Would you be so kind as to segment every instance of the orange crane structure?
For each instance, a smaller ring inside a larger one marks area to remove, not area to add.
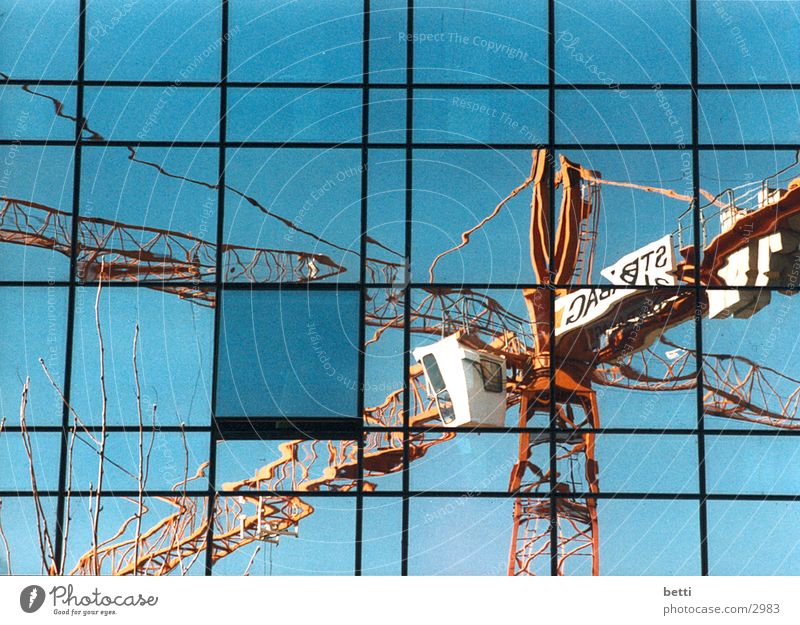
[[[540,467],[533,461],[535,449],[552,444],[550,435],[520,432],[517,461],[509,477],[509,491],[515,495],[508,563],[509,575],[533,574],[557,552],[557,573],[567,573],[573,563],[589,558],[592,574],[600,574],[599,529],[595,497],[600,485],[593,432],[601,426],[596,390],[598,386],[661,392],[696,388],[699,353],[661,337],[667,329],[707,313],[707,302],[695,302],[695,290],[639,284],[596,321],[559,334],[550,322],[560,316],[541,289],[522,289],[529,317],[516,316],[487,294],[467,289],[449,289],[432,284],[410,312],[410,332],[439,336],[457,334],[462,345],[504,358],[507,407],[519,407],[519,427],[526,428],[535,415],[555,416],[556,463]],[[220,490],[238,495],[220,495],[210,516],[203,502],[182,492],[188,482],[204,475],[205,464],[192,476],[175,485],[175,496],[161,498],[175,509],[132,540],[121,531],[84,554],[72,569],[51,561],[46,568],[52,573],[94,573],[107,563],[114,574],[163,574],[184,570],[209,548],[214,562],[256,541],[272,542],[296,534],[300,522],[315,511],[301,496],[266,496],[264,492],[290,490],[305,493],[356,490],[359,481],[357,443],[353,441],[292,440],[279,445],[280,457],[239,481],[224,484]],[[346,269],[330,256],[296,250],[265,249],[204,241],[194,236],[78,215],[78,240],[71,241],[70,214],[26,199],[1,197],[0,242],[39,247],[75,256],[83,279],[138,282],[204,306],[215,306],[214,294],[206,284],[214,278],[217,254],[222,254],[226,276],[253,282],[313,282],[340,275]],[[692,201],[669,190],[607,180],[560,155],[557,168],[546,149],[533,150],[530,175],[491,215],[462,236],[462,243],[438,256],[430,268],[431,282],[439,259],[469,243],[469,235],[499,213],[509,199],[530,188],[530,259],[538,285],[588,285],[592,275],[602,185],[624,186]],[[733,354],[703,354],[703,408],[710,415],[780,428],[799,429],[800,381]],[[681,245],[673,277],[685,285],[720,285],[725,262],[751,241],[792,229],[800,213],[800,185],[791,184],[753,210],[739,213],[734,223],[697,251],[694,244]],[[363,489],[374,490],[371,478],[403,470],[405,455],[412,464],[433,446],[454,438],[458,430],[411,431],[407,453],[401,430],[369,431],[363,451]],[[364,410],[365,426],[435,425],[441,416],[419,363],[407,372],[411,405],[403,406],[404,388],[392,392],[382,404]],[[367,343],[378,341],[388,329],[403,329],[405,318],[400,288],[389,286],[366,302],[366,323],[375,331]],[[368,257],[368,272],[393,278],[403,270],[400,264]],[[702,194],[720,211],[737,209],[737,198]],[[557,225],[548,222],[553,189],[561,193]],[[650,347],[657,340],[676,350],[677,356],[667,360]],[[557,470],[562,464],[580,468],[579,484],[573,471]],[[557,287],[556,302],[575,290]],[[787,383],[797,389],[788,395],[777,390]],[[555,492],[576,494],[550,498],[554,484]],[[554,248],[550,250],[550,228],[554,228]]]

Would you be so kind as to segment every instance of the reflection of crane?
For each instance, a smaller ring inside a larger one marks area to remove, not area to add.
[[[181,297],[208,304],[214,302],[213,284],[216,271],[217,245],[191,235],[158,228],[138,226],[96,217],[78,216],[79,223],[76,255],[79,277],[86,282],[97,281],[102,266],[104,280],[141,282],[152,288],[174,293]],[[226,281],[269,282],[307,282],[323,280],[345,272],[346,268],[327,255],[286,249],[274,249],[240,246],[224,243],[219,250]],[[51,207],[26,200],[0,196],[0,242],[13,243],[52,250],[69,256],[71,251],[71,214]],[[399,265],[368,258],[367,265],[371,275],[392,278],[397,276]]]
[[[590,559],[592,573],[599,573],[598,527],[595,497],[599,485],[593,429],[600,425],[595,387],[601,385],[648,391],[695,389],[694,350],[670,343],[661,336],[666,329],[695,317],[694,293],[666,288],[633,295],[613,311],[614,320],[603,328],[604,344],[598,344],[598,327],[582,327],[551,340],[549,296],[541,290],[523,289],[528,319],[510,312],[489,294],[428,286],[419,302],[403,302],[401,289],[389,286],[379,296],[374,288],[366,304],[366,324],[376,329],[367,344],[378,341],[388,330],[404,328],[403,306],[411,306],[409,332],[438,336],[455,334],[470,348],[503,356],[507,365],[507,404],[519,407],[519,426],[529,426],[536,415],[555,415],[556,475],[550,474],[549,435],[520,434],[517,462],[510,477],[510,490],[516,494],[508,573],[525,574],[542,570],[555,546],[559,574],[580,557]],[[219,496],[213,518],[213,545],[207,546],[208,514],[196,500],[180,493],[162,499],[176,509],[143,533],[136,544],[118,534],[84,555],[72,572],[92,573],[98,560],[114,562],[114,572],[162,574],[185,567],[209,547],[215,561],[253,542],[292,534],[314,508],[298,496],[264,496],[263,491],[351,491],[357,484],[357,443],[294,440],[279,445],[280,457],[249,477],[223,486],[240,496]],[[347,270],[327,254],[213,244],[191,235],[79,216],[76,258],[82,280],[135,281],[203,305],[215,305],[213,290],[218,253],[227,279],[255,282],[323,280]],[[658,193],[687,202],[692,200],[673,191],[607,180],[561,156],[553,184],[547,152],[536,150],[529,177],[482,222],[462,236],[462,244],[436,257],[429,274],[444,256],[469,243],[470,234],[486,224],[515,195],[531,187],[530,256],[538,284],[588,284],[592,275],[602,185],[618,186]],[[784,428],[799,428],[800,382],[735,355],[705,354],[704,402],[707,414]],[[729,227],[705,245],[701,259],[693,245],[681,245],[676,277],[690,285],[698,274],[703,285],[719,285],[724,264],[747,241],[770,235],[800,212],[800,190],[791,186],[752,210],[739,212],[735,197],[726,202],[700,191],[712,204],[731,215]],[[27,200],[3,197],[0,209],[0,241],[71,253],[71,214]],[[365,410],[365,424],[398,427],[406,416],[413,427],[437,422],[437,405],[428,398],[422,367],[414,364],[409,372],[411,406],[402,406],[403,389],[391,393],[381,405]],[[402,470],[404,453],[402,432],[368,433],[363,454],[364,490],[376,488],[370,479]],[[407,459],[412,462],[424,456],[428,448],[453,438],[455,431],[411,433]],[[382,282],[394,283],[402,267],[397,263],[367,258],[367,273]],[[551,188],[561,191],[560,213],[551,257],[549,211]],[[191,183],[213,186],[169,173],[154,164],[138,160],[131,147],[132,161],[156,168],[159,173]],[[658,338],[673,351],[664,358],[649,346]],[[57,116],[66,117],[58,101],[24,87],[28,92],[54,101]],[[582,492],[588,495],[548,497],[553,483],[556,493]],[[91,139],[102,138],[81,120]],[[535,462],[544,448],[547,464]],[[261,205],[242,194],[257,209]],[[372,238],[367,242],[387,250]]]
[[[659,391],[695,388],[697,378],[687,365],[698,354],[673,344],[672,360],[657,355],[648,346],[669,328],[695,317],[694,291],[670,289],[623,292],[625,300],[602,316],[600,324],[589,324],[559,336],[556,331],[554,362],[550,363],[551,341],[539,331],[551,316],[549,297],[537,297],[537,291],[524,291],[532,324],[533,349],[527,352],[530,365],[510,380],[520,398],[520,427],[529,425],[536,412],[555,415],[556,475],[532,462],[536,448],[551,443],[548,436],[520,434],[519,457],[510,481],[511,491],[525,495],[515,500],[513,533],[508,574],[534,573],[550,558],[554,539],[558,573],[566,572],[568,560],[581,556],[590,556],[592,573],[599,574],[599,561],[596,501],[591,495],[599,490],[594,433],[581,430],[598,428],[600,423],[594,384]],[[602,180],[597,174],[562,158],[552,187],[561,190],[560,212],[552,259],[548,253],[550,185],[546,151],[540,149],[533,154],[531,220],[531,260],[539,284],[585,284],[591,272],[599,199],[598,186],[608,184],[656,192],[687,201],[692,199],[667,190]],[[705,406],[707,414],[787,428],[800,427],[797,411],[800,382],[740,357],[710,354],[705,356]],[[766,182],[765,200],[749,212],[743,212],[706,246],[698,263],[695,246],[681,247],[682,260],[673,272],[690,285],[698,274],[703,285],[721,284],[720,272],[727,260],[752,241],[776,234],[792,238],[793,222],[800,211],[800,189],[793,183],[785,193],[771,192]],[[588,496],[542,497],[554,483],[556,493],[585,492]],[[735,197],[725,203],[704,193],[714,206],[735,207]],[[786,382],[793,391],[785,397],[778,388]],[[581,466],[581,480],[574,481],[575,464]],[[476,313],[477,325],[491,332]],[[556,296],[565,296],[567,291],[556,288]],[[604,345],[598,341],[598,333],[604,335]],[[708,311],[707,303],[701,302],[701,310]]]

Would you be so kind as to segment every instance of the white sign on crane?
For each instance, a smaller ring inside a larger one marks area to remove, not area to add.
[[[677,282],[675,275],[675,256],[671,235],[667,235],[624,256],[615,263],[601,271],[601,275],[607,279],[613,284],[620,285],[665,286],[675,286]]]
[[[675,257],[671,234],[667,235],[624,256],[613,265],[602,270],[601,274],[616,286],[675,286],[677,282],[675,275]],[[559,336],[571,330],[591,324],[607,314],[616,303],[641,292],[641,289],[619,289],[612,287],[579,289],[556,299],[555,306],[555,335]]]
[[[555,333],[557,337],[569,331],[588,324],[606,315],[611,309],[613,305],[639,291],[638,290],[622,289],[611,287],[601,287],[595,288],[579,289],[566,295],[557,298],[555,302]]]

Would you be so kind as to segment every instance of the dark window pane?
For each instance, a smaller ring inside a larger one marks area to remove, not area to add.
[[[222,324],[220,347],[217,412],[221,416],[327,416],[356,417],[358,292],[242,292],[228,291],[223,299]]]

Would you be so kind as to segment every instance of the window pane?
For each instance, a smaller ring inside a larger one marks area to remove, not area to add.
[[[528,151],[419,150],[415,152],[414,173],[412,250],[414,281],[457,283],[483,282],[531,284],[535,282],[530,253],[531,192],[520,192],[506,202],[492,219],[470,234],[469,244],[461,246],[463,233],[472,230],[493,213],[498,205],[526,180],[531,170],[531,155]],[[430,274],[434,260],[433,279]]]
[[[104,489],[135,491],[139,490],[139,477],[141,469],[142,487],[148,490],[203,491],[208,488],[204,464],[208,459],[209,435],[201,433],[154,432],[150,427],[152,423],[152,411],[143,414],[144,427],[149,429],[142,431],[141,441],[138,433],[108,432],[106,436],[103,461]],[[74,489],[88,491],[96,482],[101,463],[99,433],[94,433],[94,440],[86,433],[78,432],[73,445],[72,470],[72,484]]]
[[[395,89],[372,89],[369,93],[370,97],[369,106],[369,141],[379,143],[405,143],[406,137],[406,117],[407,99],[405,90]]]
[[[18,86],[5,86],[0,89],[0,101],[4,114],[0,121],[0,138],[15,140],[38,139],[61,140],[73,140],[76,131],[75,122],[66,116],[75,117],[75,89],[70,87],[37,86],[25,90]],[[53,115],[55,105],[63,106],[63,116]],[[9,166],[9,159],[4,159],[4,170]]]
[[[485,292],[432,287],[412,291],[411,337],[412,363],[410,373],[414,403],[410,410],[411,426],[443,426],[444,406],[451,404],[452,427],[545,427],[549,422],[549,404],[545,393],[535,393],[530,397],[531,413],[523,423],[520,419],[521,398],[510,382],[530,367],[530,359],[521,356],[536,345],[547,345],[549,340],[548,319],[543,314],[543,303],[548,294],[543,290],[492,289]],[[479,371],[472,364],[483,353],[505,361],[506,394],[492,393],[484,390]],[[445,390],[437,395],[430,387],[433,383],[418,364],[426,354],[434,355],[445,382]],[[543,382],[541,388],[532,382],[532,390],[549,388]]]
[[[419,446],[424,445],[427,449],[424,455],[411,464],[410,485],[412,490],[433,491],[500,492],[509,491],[509,479],[519,454],[519,434],[474,434],[439,432],[413,435]],[[536,448],[528,461],[546,469],[549,465],[549,450],[547,444]]]
[[[4,43],[0,51],[0,66],[3,71],[15,78],[36,78],[70,80],[75,76],[78,44],[78,4],[55,3],[51,0],[5,0],[2,4],[4,17],[0,29],[0,37]]]
[[[22,391],[25,380],[31,378],[27,402],[26,418],[29,425],[60,425],[62,421],[63,404],[59,391],[64,392],[64,364],[65,360],[68,288],[1,287],[0,292],[0,308],[3,312],[3,322],[0,326],[0,349],[4,355],[0,362],[0,409],[8,420],[8,425],[17,425]],[[47,371],[39,362],[40,357]]]
[[[124,88],[120,87],[86,88],[85,114],[92,120],[92,126],[108,140],[149,141],[214,141],[218,140],[219,93],[215,90],[180,87],[173,85],[164,88],[152,87]]]
[[[424,143],[504,143],[530,145],[547,141],[547,95],[545,91],[537,90],[516,91],[508,90],[427,90],[414,98],[414,141]]]
[[[797,406],[795,398],[799,384],[796,377],[798,355],[797,336],[792,329],[798,303],[795,299],[776,292],[708,290],[709,316],[703,320],[705,410],[708,427],[742,429],[771,427],[793,428],[797,421]],[[725,318],[725,307],[734,309],[733,316]]]
[[[509,547],[512,539],[512,519],[513,499],[456,497],[434,498],[414,497],[410,504],[409,551],[409,575],[505,575],[508,570]],[[537,563],[536,573],[547,575],[549,570],[549,551]],[[542,540],[549,540],[549,533],[543,533],[547,538]]]
[[[800,543],[797,539],[797,528],[800,521],[800,506],[795,502],[755,501],[711,501],[708,505],[709,574],[714,575],[797,575],[800,571],[799,561]]]
[[[78,574],[122,575],[136,572],[140,575],[204,575],[204,543],[197,540],[198,535],[205,539],[207,499],[177,495],[166,497],[144,497],[140,503],[137,497],[100,497],[101,512],[97,516],[98,558],[94,558],[93,539],[97,498],[73,496],[70,500],[71,521],[66,556],[66,570]]]
[[[794,92],[789,90],[752,91],[740,90],[709,90],[700,92],[699,133],[700,143],[723,144],[783,144],[800,142],[800,131],[797,124],[800,119],[800,102]]]
[[[241,1],[230,4],[230,57],[231,79],[238,81],[317,81],[322,82],[361,81],[363,4],[356,0],[345,0],[330,3],[303,0],[289,3]]]
[[[356,417],[358,296],[358,292],[242,292],[228,291],[223,300],[220,347],[217,412],[221,416],[325,416]]]
[[[343,282],[356,282],[359,276],[361,163],[359,150],[243,149],[228,154],[225,229],[225,242],[238,247],[227,251],[223,259],[225,280],[231,282],[290,282],[335,280]]]
[[[190,282],[213,281],[216,261],[216,217],[217,191],[203,184],[192,184],[189,180],[214,181],[217,174],[217,149],[137,149],[134,162],[127,148],[93,148],[84,151],[82,166],[80,242],[82,247],[78,260],[78,277],[85,281],[97,281],[102,267],[106,279],[125,281],[164,280],[168,282]],[[207,301],[209,297],[193,288],[173,287],[185,294],[193,293],[200,301]]]
[[[691,151],[641,150],[585,150],[560,153],[556,167],[563,179],[573,176],[579,184],[571,183],[568,191],[562,183],[556,191],[557,207],[563,206],[565,201],[580,198],[587,206],[582,229],[591,234],[593,248],[588,247],[582,259],[577,262],[572,276],[563,276],[560,283],[609,284],[608,268],[618,268],[616,283],[635,285],[677,284],[677,268],[682,258],[679,250],[693,242],[693,222],[690,203],[693,195],[691,186],[692,158]]]
[[[31,432],[28,439],[31,450],[31,458],[27,456],[25,439],[21,432],[3,432],[0,436],[0,489],[33,492],[31,471],[35,472],[36,487],[38,491],[57,490],[59,477],[59,462],[53,461],[59,457],[60,451],[61,436],[57,433]]]
[[[516,0],[474,1],[468,5],[451,0],[427,0],[414,3],[414,51],[415,81],[424,82],[547,83],[547,8],[545,3],[533,3]]]
[[[165,6],[160,3],[121,4],[112,0],[96,0],[89,4],[86,17],[87,32],[86,67],[87,78],[103,80],[164,80],[183,81],[218,80],[220,68],[220,4],[214,0],[198,0],[191,2],[174,2]]]
[[[367,249],[368,260],[366,270],[366,281],[377,283],[401,283],[405,278],[405,223],[406,189],[405,174],[406,160],[405,153],[400,150],[370,150],[367,171],[368,180]]]
[[[690,141],[691,133],[690,99],[688,91],[653,89],[648,91],[632,90],[609,93],[602,91],[559,91],[556,96],[556,105],[558,112],[556,120],[556,141],[566,143],[608,143],[612,144],[639,143],[645,144],[656,143],[684,145]]]
[[[103,385],[100,378],[101,358],[105,366],[106,415],[109,424],[138,424],[135,373],[138,368],[143,412],[150,416],[155,404],[157,425],[199,425],[208,423],[209,413],[213,335],[213,310],[171,294],[143,288],[104,287],[96,307],[97,289],[86,287],[78,289],[73,352],[72,405],[84,423],[99,424],[103,414]],[[138,325],[136,368],[133,362],[133,347]],[[99,334],[96,313],[101,321]]]
[[[221,441],[218,445],[217,457],[218,467],[217,476],[218,488],[224,490],[284,490],[297,491],[320,490],[347,490],[355,488],[357,447],[356,440],[269,440],[265,441]]]
[[[682,0],[670,0],[666,2],[638,2],[630,0],[612,3],[601,0],[567,0],[556,3],[556,70],[559,81],[575,83],[595,83],[606,84],[611,88],[621,83],[689,82],[689,64],[689,3]]]
[[[249,496],[242,498],[221,497],[218,501],[218,512],[223,518],[237,520],[231,528],[239,528],[243,522],[245,539],[239,541],[235,552],[215,560],[213,575],[241,575],[247,571],[253,575],[350,575],[354,574],[355,550],[355,497],[307,497],[261,498],[260,505],[257,497]],[[259,510],[261,510],[261,534],[257,534]]]
[[[407,73],[406,54],[407,44],[402,35],[410,30],[406,26],[407,6],[406,0],[384,0],[378,5],[370,5],[370,37],[369,55],[370,81],[382,83],[405,83]]]
[[[229,89],[228,112],[228,139],[234,141],[303,142],[348,142],[361,141],[361,93],[351,89],[319,89],[311,90],[282,88],[278,89]]]
[[[609,493],[633,492],[638,493],[692,493],[698,491],[697,456],[697,442],[694,436],[647,435],[641,434],[624,435],[598,434],[593,441],[595,447],[594,454],[599,470],[598,484],[600,492]],[[587,476],[588,451],[575,453],[576,447],[569,445],[559,445],[559,469],[561,477],[570,489],[579,492],[587,492],[590,486]],[[571,441],[572,445],[578,444],[579,439]]]
[[[597,504],[598,512],[600,559],[600,575],[700,575],[700,557],[698,501],[673,501],[599,500]],[[589,574],[585,568],[581,573]]]
[[[699,47],[699,77],[701,82],[723,83],[797,82],[800,75],[800,64],[794,55],[788,52],[800,45],[800,30],[796,4],[786,0],[772,0],[768,2],[742,2],[734,0],[698,3]]]
[[[47,526],[51,537],[54,535],[57,497],[39,497],[38,502],[41,506],[43,517],[37,513],[37,501],[32,497],[3,497],[0,501],[0,520],[11,554],[10,563],[5,550],[0,548],[0,575],[45,575],[52,560],[44,562],[41,553],[43,544],[39,539],[37,531],[37,518],[43,527]]]
[[[793,437],[767,436],[722,436],[710,437],[706,436],[706,444],[707,490],[712,493],[735,494],[791,494],[796,490],[798,482],[798,443]]]
[[[6,198],[0,205],[0,225],[12,236],[4,237],[0,246],[0,277],[6,280],[66,280],[69,276],[69,265],[73,202],[73,176],[72,167],[73,149],[68,147],[38,147],[13,145],[0,147],[0,153],[4,163],[2,176],[3,192]]]
[[[402,500],[398,498],[374,497],[365,497],[363,511],[362,564],[362,575],[386,575],[397,576],[401,574],[402,514]]]

